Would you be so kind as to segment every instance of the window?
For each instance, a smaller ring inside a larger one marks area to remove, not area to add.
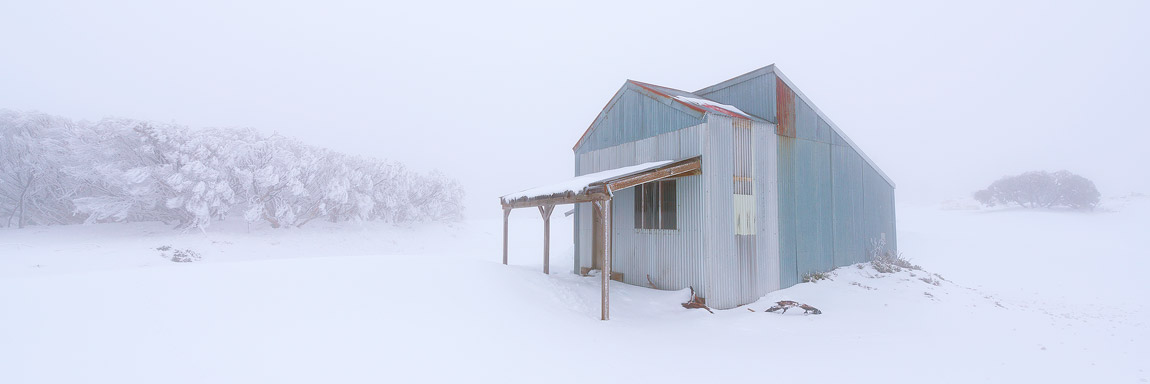
[[[635,229],[676,229],[677,215],[676,180],[664,180],[641,184],[635,187],[634,214]]]

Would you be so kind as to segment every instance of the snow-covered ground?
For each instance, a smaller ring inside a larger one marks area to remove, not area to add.
[[[213,225],[210,231],[182,233],[156,223],[0,229],[0,383],[363,382],[779,382],[1082,382],[1137,383],[1150,381],[1150,286],[1145,279],[1150,251],[1145,239],[1150,227],[1150,199],[1107,200],[1105,209],[1093,213],[1013,210],[962,210],[962,204],[939,207],[899,206],[899,242],[904,255],[927,270],[880,274],[868,266],[839,268],[830,279],[772,293],[753,305],[712,314],[680,307],[687,294],[612,283],[612,321],[598,321],[598,279],[571,275],[570,217],[553,216],[552,275],[542,275],[542,227],[537,212],[515,212],[512,218],[510,266],[501,265],[501,224],[498,220],[402,227],[376,223],[331,225],[324,222],[293,230],[249,229],[242,223]],[[804,302],[822,309],[823,315],[762,313],[773,301],[785,299]],[[195,263],[174,263],[161,257],[161,246],[193,250],[204,258]]]

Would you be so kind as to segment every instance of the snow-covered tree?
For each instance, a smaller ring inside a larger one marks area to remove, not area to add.
[[[48,115],[0,110],[0,225],[87,223],[118,221],[163,221],[184,228],[203,228],[237,213],[249,222],[266,222],[273,227],[302,226],[318,218],[330,221],[379,220],[395,222],[453,220],[461,218],[463,191],[456,182],[439,173],[425,175],[407,171],[402,164],[365,157],[350,156],[276,135],[263,135],[251,129],[217,129],[193,130],[178,125],[119,118],[77,123]]]
[[[72,216],[72,204],[70,199],[74,191],[61,170],[68,156],[64,139],[73,127],[67,120],[39,113],[24,114],[0,109],[0,225],[22,227],[32,224],[71,223],[75,220]]]
[[[1086,178],[1064,170],[1054,173],[1054,177],[1060,193],[1060,204],[1077,209],[1093,209],[1100,201],[1100,193],[1095,186],[1093,182]]]
[[[981,203],[988,206],[993,206],[999,204],[1016,204],[1025,208],[1044,208],[1062,206],[1079,209],[1086,208],[1093,208],[1099,201],[1100,195],[1092,181],[1064,170],[1053,173],[1042,171],[1033,171],[1014,176],[1005,177],[994,182],[987,189],[974,192],[974,198]]]

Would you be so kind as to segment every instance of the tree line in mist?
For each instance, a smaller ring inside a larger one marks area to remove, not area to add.
[[[422,174],[409,171],[400,163],[338,153],[277,135],[263,135],[251,129],[214,129],[192,130],[184,126],[121,118],[108,118],[95,122],[77,121],[45,114],[0,110],[0,227],[36,225],[144,221],[160,221],[182,228],[205,228],[213,221],[233,217],[274,227],[301,226],[313,220],[343,221],[354,220],[378,220],[398,222],[457,220],[461,218],[463,191],[457,182],[438,173]]]

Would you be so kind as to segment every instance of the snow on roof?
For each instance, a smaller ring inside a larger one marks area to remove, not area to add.
[[[743,112],[734,106],[722,104],[693,93],[658,85],[631,80],[628,81],[650,91],[697,109],[701,112],[709,111],[735,117],[739,117],[754,120],[760,120]]]
[[[592,185],[604,181],[649,170],[673,163],[673,161],[658,161],[597,172],[575,177],[565,181],[533,188],[510,194],[500,197],[504,201],[558,195],[569,193],[579,194],[585,191]]]
[[[691,103],[710,110],[714,110],[718,109],[718,112],[724,112],[729,115],[733,113],[741,115],[746,118],[751,118],[751,117],[734,106],[723,104],[709,100],[698,98],[694,98],[682,96],[674,96],[675,99],[684,102]]]

